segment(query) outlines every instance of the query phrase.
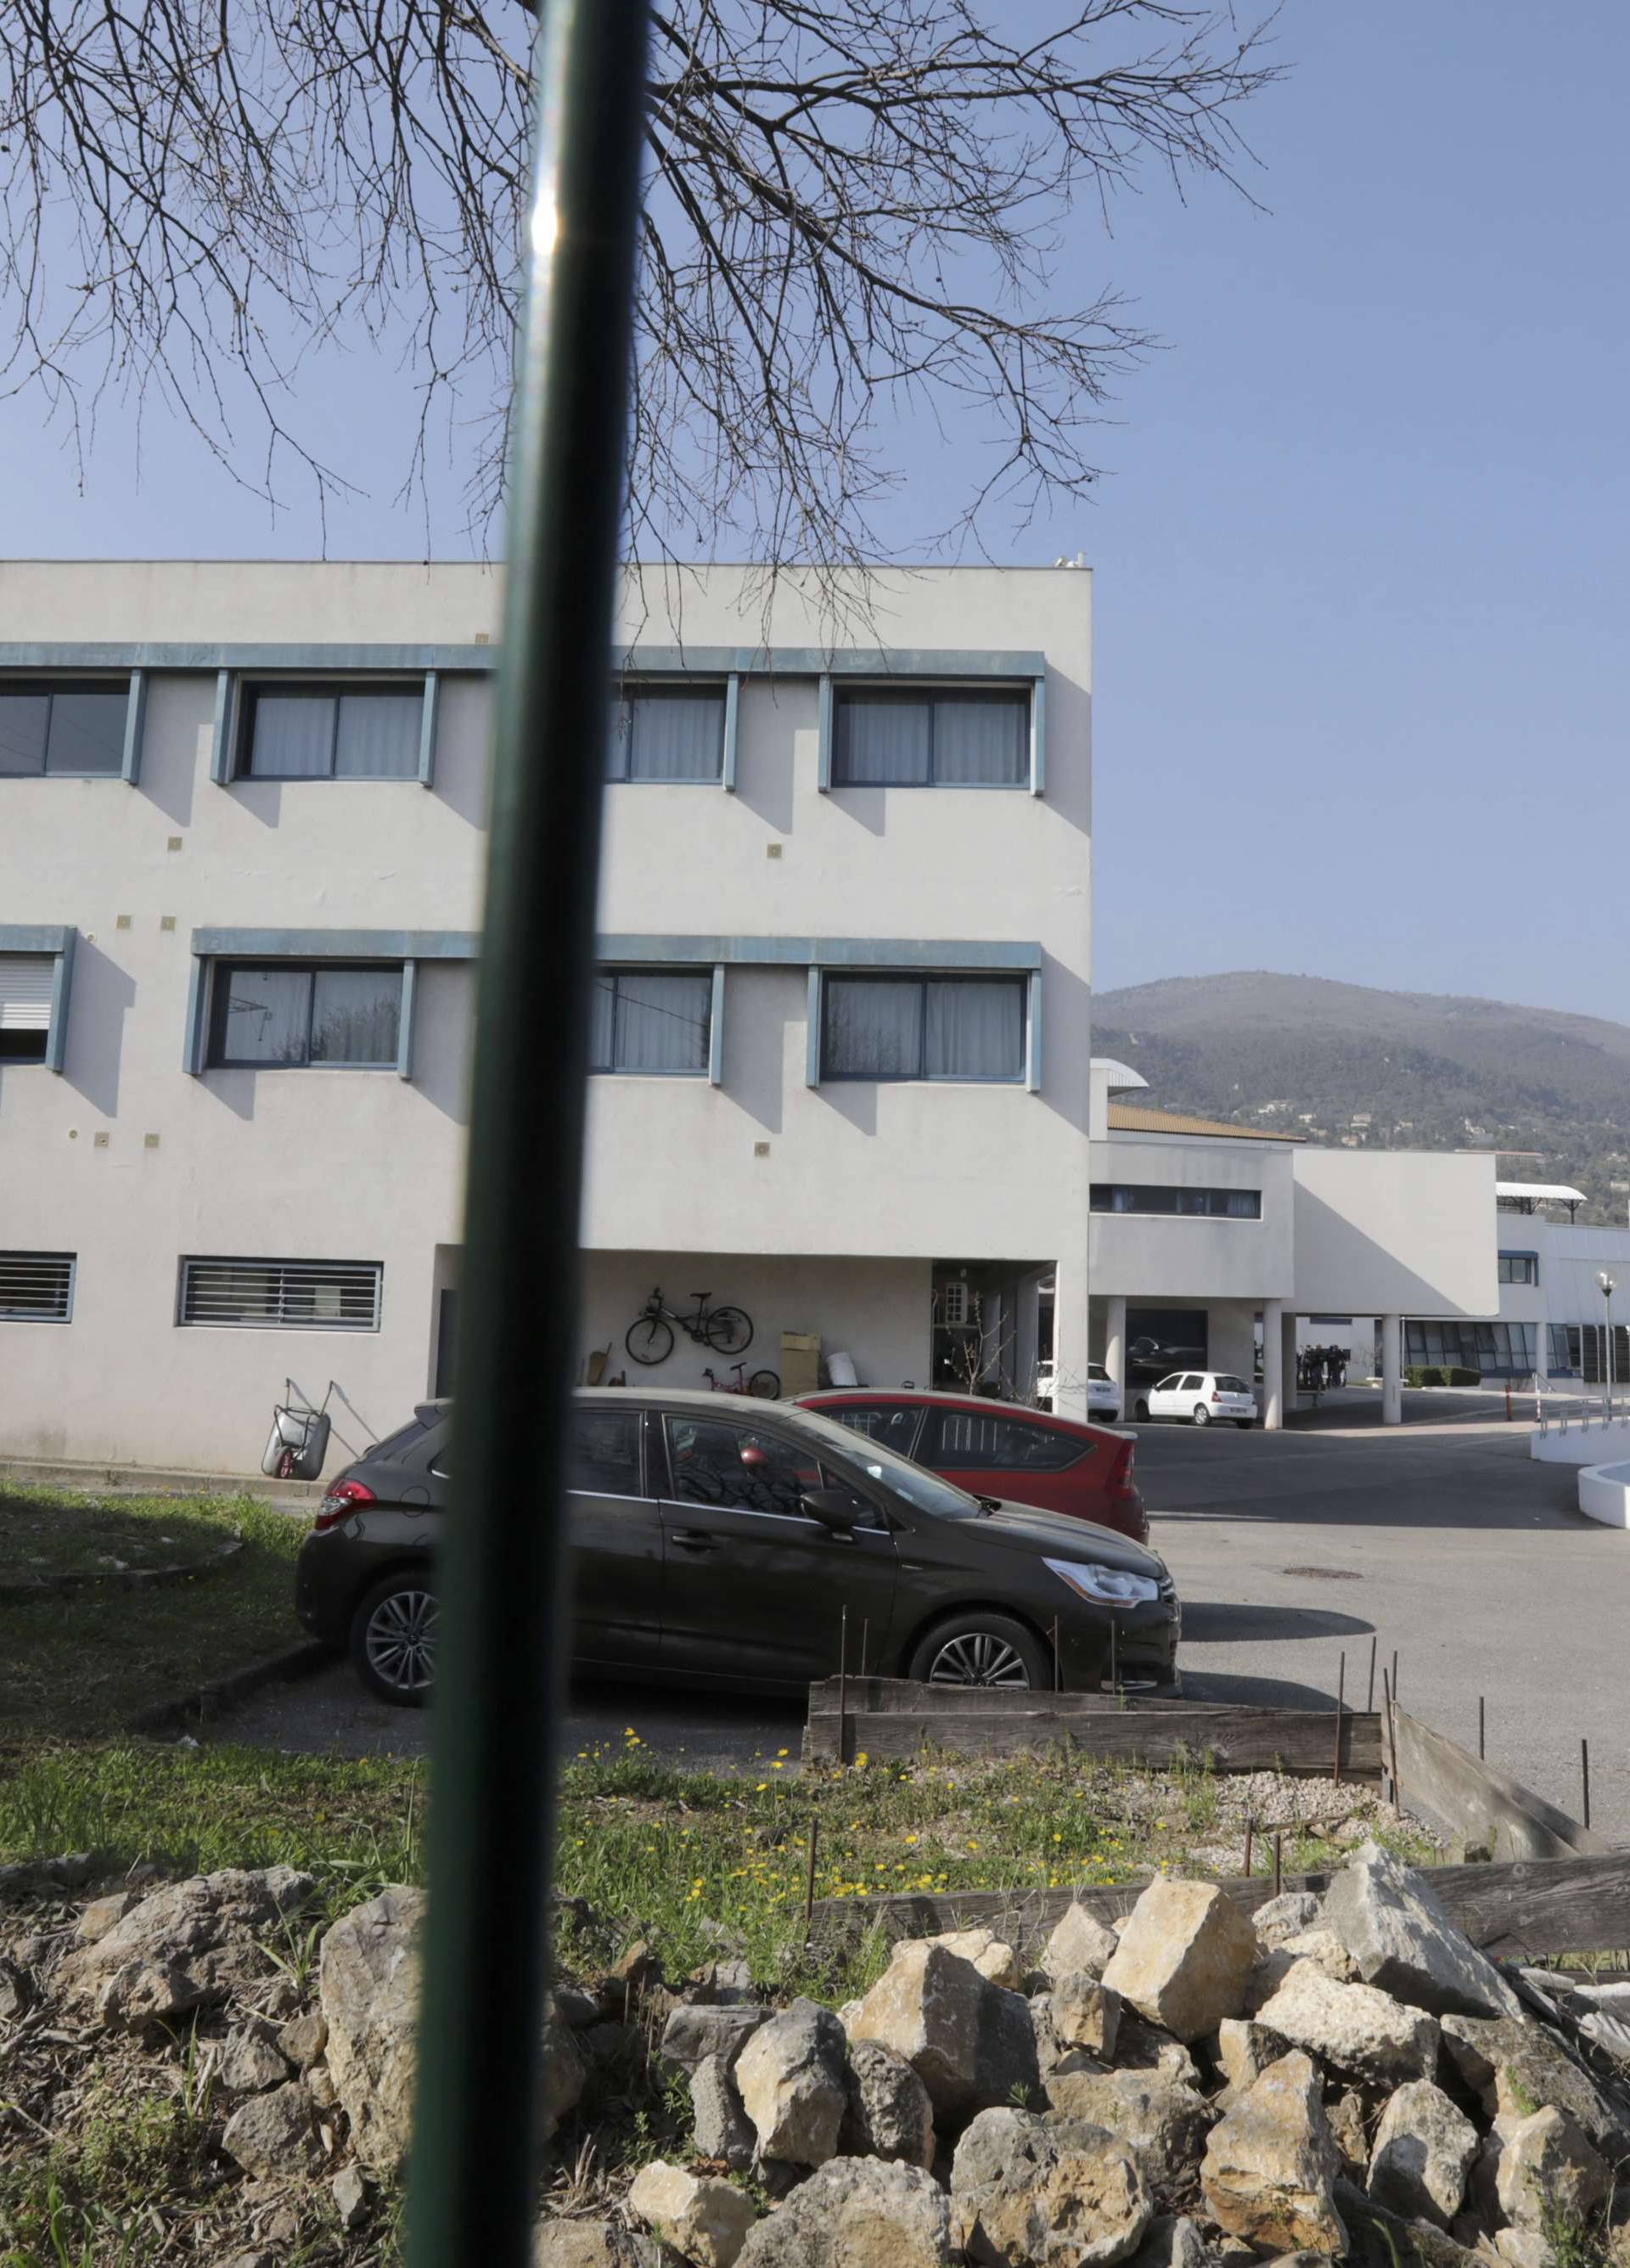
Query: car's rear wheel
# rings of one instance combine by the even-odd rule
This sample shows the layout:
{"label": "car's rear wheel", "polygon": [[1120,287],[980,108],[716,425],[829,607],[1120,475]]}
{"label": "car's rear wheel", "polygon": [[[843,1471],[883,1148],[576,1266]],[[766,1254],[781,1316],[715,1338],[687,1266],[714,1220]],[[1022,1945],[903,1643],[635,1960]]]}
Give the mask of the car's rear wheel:
{"label": "car's rear wheel", "polygon": [[1047,1651],[1032,1631],[1016,1619],[995,1610],[973,1609],[941,1623],[925,1635],[912,1655],[908,1674],[913,1680],[946,1685],[1005,1690],[1049,1690],[1053,1683],[1053,1664]]}
{"label": "car's rear wheel", "polygon": [[1212,1422],[1208,1408],[1202,1403],[1194,1405],[1193,1412],[1193,1424],[1197,1426],[1207,1426]]}
{"label": "car's rear wheel", "polygon": [[1241,1418],[1235,1421],[1241,1430],[1252,1430],[1255,1422],[1252,1418]]}
{"label": "car's rear wheel", "polygon": [[384,1579],[365,1594],[353,1616],[350,1634],[350,1657],[363,1682],[376,1697],[398,1706],[421,1706],[430,1697],[434,1683],[437,1613],[437,1600],[422,1574],[410,1570]]}
{"label": "car's rear wheel", "polygon": [[1134,1415],[1137,1421],[1148,1423],[1150,1418],[1149,1405],[1147,1400],[1140,1398],[1134,1405]]}

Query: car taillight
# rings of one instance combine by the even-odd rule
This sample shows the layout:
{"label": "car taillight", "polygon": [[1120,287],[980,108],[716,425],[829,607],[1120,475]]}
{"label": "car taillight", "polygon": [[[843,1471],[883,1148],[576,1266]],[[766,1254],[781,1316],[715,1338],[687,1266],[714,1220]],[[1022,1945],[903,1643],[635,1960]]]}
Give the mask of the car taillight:
{"label": "car taillight", "polygon": [[339,1481],[327,1492],[317,1512],[314,1526],[317,1532],[323,1532],[333,1528],[354,1510],[377,1501],[374,1492],[360,1481],[347,1479]]}
{"label": "car taillight", "polygon": [[1209,1398],[1213,1403],[1219,1403],[1222,1398],[1220,1392],[1214,1388]]}
{"label": "car taillight", "polygon": [[1132,1493],[1133,1452],[1128,1445],[1109,1476],[1108,1492],[1112,1496],[1122,1496]]}

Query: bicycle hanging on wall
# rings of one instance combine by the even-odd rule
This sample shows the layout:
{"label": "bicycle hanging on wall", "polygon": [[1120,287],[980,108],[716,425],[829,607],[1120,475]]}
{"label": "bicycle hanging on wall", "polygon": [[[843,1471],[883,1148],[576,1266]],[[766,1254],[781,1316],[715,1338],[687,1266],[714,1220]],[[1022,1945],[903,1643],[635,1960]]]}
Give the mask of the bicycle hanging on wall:
{"label": "bicycle hanging on wall", "polygon": [[740,1307],[727,1304],[709,1307],[708,1292],[692,1292],[694,1307],[688,1314],[666,1307],[658,1285],[625,1336],[625,1346],[631,1359],[648,1366],[662,1363],[672,1354],[675,1343],[675,1325],[685,1331],[693,1341],[723,1355],[739,1355],[751,1344],[754,1329],[750,1317]]}

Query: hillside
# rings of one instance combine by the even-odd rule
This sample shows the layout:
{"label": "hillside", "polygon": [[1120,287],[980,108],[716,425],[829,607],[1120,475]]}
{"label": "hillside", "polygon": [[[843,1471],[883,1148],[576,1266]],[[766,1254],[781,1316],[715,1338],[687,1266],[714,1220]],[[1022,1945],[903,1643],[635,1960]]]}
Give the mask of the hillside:
{"label": "hillside", "polygon": [[1502,1178],[1570,1182],[1591,1199],[1581,1219],[1624,1222],[1630,1209],[1630,1027],[1597,1019],[1468,998],[1386,991],[1315,978],[1239,971],[1217,976],[1170,979],[1094,996],[1093,1053],[1120,1057],[1149,1079],[1151,1102],[1259,1126],[1286,1125],[1321,1143],[1352,1139],[1362,1146],[1495,1147],[1543,1152],[1542,1158],[1503,1160]]}

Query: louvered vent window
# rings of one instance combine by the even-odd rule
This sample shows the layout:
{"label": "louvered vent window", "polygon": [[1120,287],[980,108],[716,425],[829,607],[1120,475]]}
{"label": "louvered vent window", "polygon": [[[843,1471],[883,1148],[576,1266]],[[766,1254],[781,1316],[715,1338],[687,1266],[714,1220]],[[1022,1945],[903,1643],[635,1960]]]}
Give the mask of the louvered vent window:
{"label": "louvered vent window", "polygon": [[44,1062],[47,1057],[56,961],[55,954],[0,953],[0,1061]]}
{"label": "louvered vent window", "polygon": [[74,1254],[0,1250],[0,1321],[68,1323],[71,1319],[76,1261]]}
{"label": "louvered vent window", "polygon": [[185,1325],[276,1329],[378,1330],[380,1319],[382,1263],[187,1258],[182,1261],[179,1321]]}

